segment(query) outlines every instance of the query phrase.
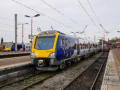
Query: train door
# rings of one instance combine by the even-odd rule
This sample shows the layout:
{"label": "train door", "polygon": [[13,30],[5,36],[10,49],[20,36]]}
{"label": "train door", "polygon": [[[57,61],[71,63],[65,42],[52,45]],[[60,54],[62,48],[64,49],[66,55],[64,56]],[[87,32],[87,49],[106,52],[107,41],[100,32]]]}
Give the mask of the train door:
{"label": "train door", "polygon": [[75,45],[73,46],[74,52],[73,57],[77,56],[77,41],[75,39],[72,43]]}

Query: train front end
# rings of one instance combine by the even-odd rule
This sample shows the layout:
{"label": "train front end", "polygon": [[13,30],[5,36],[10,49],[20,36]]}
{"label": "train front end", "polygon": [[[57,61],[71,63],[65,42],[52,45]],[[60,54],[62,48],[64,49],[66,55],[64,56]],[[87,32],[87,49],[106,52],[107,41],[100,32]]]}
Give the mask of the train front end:
{"label": "train front end", "polygon": [[52,70],[57,68],[44,68],[46,67],[50,67],[54,66],[54,65],[53,61],[57,58],[55,56],[55,52],[57,41],[57,39],[59,34],[57,33],[43,33],[36,35],[34,38],[32,46],[32,52],[31,54],[32,64],[35,65],[36,68],[40,70],[47,69],[49,69]]}
{"label": "train front end", "polygon": [[3,50],[7,51],[11,51],[11,50],[13,43],[9,43],[5,44],[5,49]]}

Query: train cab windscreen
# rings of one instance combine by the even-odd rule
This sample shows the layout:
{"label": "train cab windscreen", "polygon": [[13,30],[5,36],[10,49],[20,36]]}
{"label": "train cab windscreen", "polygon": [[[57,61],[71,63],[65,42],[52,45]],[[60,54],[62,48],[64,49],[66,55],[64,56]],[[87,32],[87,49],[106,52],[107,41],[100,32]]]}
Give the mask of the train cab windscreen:
{"label": "train cab windscreen", "polygon": [[42,50],[48,49],[52,49],[54,44],[55,36],[56,35],[41,35],[36,38],[35,49]]}
{"label": "train cab windscreen", "polygon": [[10,48],[11,47],[11,43],[7,43],[7,48]]}

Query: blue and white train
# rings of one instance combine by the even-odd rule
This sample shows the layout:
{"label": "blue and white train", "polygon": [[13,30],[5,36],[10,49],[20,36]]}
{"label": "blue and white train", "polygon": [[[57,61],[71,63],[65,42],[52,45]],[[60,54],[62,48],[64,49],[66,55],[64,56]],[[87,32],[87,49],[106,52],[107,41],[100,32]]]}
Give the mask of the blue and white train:
{"label": "blue and white train", "polygon": [[85,44],[81,44],[79,43],[79,39],[69,36],[58,31],[57,31],[52,30],[48,31],[40,32],[42,33],[36,35],[33,40],[32,49],[31,58],[32,60],[32,64],[36,66],[35,67],[39,70],[49,70],[49,71],[51,70],[64,69],[66,66],[71,64],[72,63],[79,61],[81,57],[85,57],[91,55],[89,54],[95,53],[99,51],[99,47],[98,49],[97,45]]}

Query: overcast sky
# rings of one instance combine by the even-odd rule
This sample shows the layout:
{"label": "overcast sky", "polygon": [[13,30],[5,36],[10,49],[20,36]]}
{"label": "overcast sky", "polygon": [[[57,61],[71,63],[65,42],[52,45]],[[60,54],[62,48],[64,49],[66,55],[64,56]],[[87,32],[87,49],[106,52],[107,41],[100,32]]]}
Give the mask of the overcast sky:
{"label": "overcast sky", "polygon": [[[100,27],[99,24],[102,24],[106,30],[110,32],[106,37],[106,40],[108,37],[111,38],[120,36],[120,35],[115,31],[120,30],[120,0],[13,0],[1,0],[0,7],[0,38],[3,37],[4,37],[4,41],[14,41],[14,14],[17,13],[18,15],[18,24],[25,23],[29,23],[29,24],[24,26],[24,40],[25,42],[29,42],[28,36],[30,33],[30,18],[23,17],[25,16],[23,15],[28,15],[33,16],[38,13],[42,16],[33,18],[33,33],[34,35],[38,33],[37,27],[40,27],[43,31],[52,29],[51,28],[52,25],[54,29],[55,29],[65,33],[70,34],[70,32],[81,32],[85,26],[86,25],[88,25],[87,30],[86,28],[85,34],[81,35],[75,34],[80,37],[85,37],[90,40],[94,40],[94,36],[96,36],[96,39],[98,39],[104,36],[104,32],[103,31]],[[22,31],[21,25],[20,24],[18,27],[18,42],[21,42]],[[18,2],[23,4],[35,10],[35,11],[29,9],[13,1],[18,1]],[[92,5],[92,9],[91,7]]]}

